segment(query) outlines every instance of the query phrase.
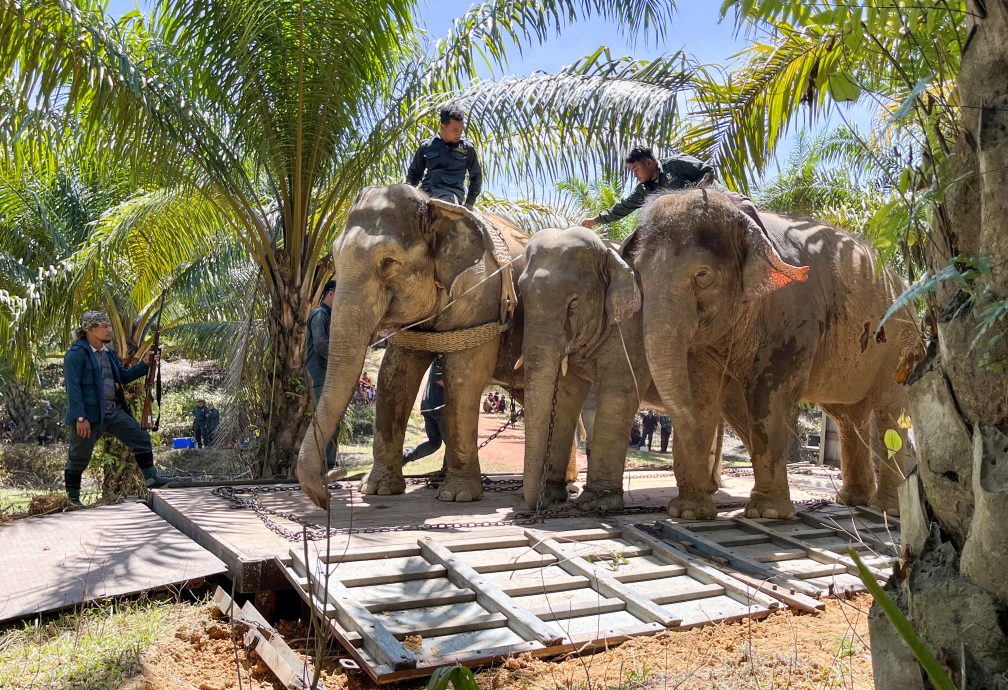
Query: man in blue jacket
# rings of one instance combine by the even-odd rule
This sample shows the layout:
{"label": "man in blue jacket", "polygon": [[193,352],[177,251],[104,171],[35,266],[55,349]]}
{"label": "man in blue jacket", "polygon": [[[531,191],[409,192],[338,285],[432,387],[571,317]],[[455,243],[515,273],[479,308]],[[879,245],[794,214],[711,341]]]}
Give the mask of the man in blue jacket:
{"label": "man in blue jacket", "polygon": [[148,488],[163,486],[171,479],[159,476],[154,466],[150,434],[141,428],[125,407],[122,386],[146,374],[156,354],[149,351],[142,361],[128,369],[124,368],[114,351],[107,345],[112,342],[112,326],[108,315],[99,311],[88,311],[83,316],[74,341],[64,358],[64,380],[67,393],[68,459],[63,472],[68,499],[73,506],[80,507],[81,477],[90,460],[95,443],[106,432],[124,442],[132,451]]}

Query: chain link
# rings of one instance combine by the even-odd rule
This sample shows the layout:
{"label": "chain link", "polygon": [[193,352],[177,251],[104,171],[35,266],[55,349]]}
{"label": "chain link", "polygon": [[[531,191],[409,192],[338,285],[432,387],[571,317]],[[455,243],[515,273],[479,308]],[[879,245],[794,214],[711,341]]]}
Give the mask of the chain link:
{"label": "chain link", "polygon": [[509,427],[515,424],[524,417],[525,411],[523,407],[517,414],[513,414],[508,420],[495,431],[488,436],[477,448],[477,451],[479,451],[495,439]]}

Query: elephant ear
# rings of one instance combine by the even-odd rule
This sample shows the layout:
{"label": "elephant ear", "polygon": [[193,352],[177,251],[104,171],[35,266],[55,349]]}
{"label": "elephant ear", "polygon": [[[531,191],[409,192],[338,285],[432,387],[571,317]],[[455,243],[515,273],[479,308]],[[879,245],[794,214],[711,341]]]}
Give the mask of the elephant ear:
{"label": "elephant ear", "polygon": [[450,287],[459,274],[481,260],[487,251],[493,252],[493,244],[485,224],[474,213],[463,206],[436,199],[430,199],[428,209],[428,240],[431,244],[433,252],[436,276],[446,287]]}
{"label": "elephant ear", "polygon": [[809,267],[792,265],[784,261],[769,239],[764,230],[748,217],[744,216],[747,222],[743,244],[746,250],[746,256],[743,267],[743,295],[748,300],[767,294],[795,282],[807,281]]}
{"label": "elephant ear", "polygon": [[613,248],[609,247],[607,251],[607,262],[609,277],[609,282],[605,299],[605,307],[610,325],[614,325],[624,320],[636,312],[641,308],[641,295],[633,269],[625,262]]}

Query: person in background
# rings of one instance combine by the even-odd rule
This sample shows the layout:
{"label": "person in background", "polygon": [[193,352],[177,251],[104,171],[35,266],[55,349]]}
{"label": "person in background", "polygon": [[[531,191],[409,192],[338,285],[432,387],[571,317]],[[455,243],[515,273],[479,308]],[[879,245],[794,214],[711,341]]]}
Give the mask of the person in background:
{"label": "person in background", "polygon": [[197,448],[202,448],[208,444],[207,435],[207,406],[205,400],[199,399],[192,412],[194,419],[192,427],[193,433]]}
{"label": "person in background", "polygon": [[99,438],[107,433],[119,439],[132,451],[148,489],[163,486],[174,478],[159,475],[155,467],[150,433],[141,428],[128,411],[121,387],[146,374],[158,355],[150,350],[140,362],[128,369],[124,368],[116,354],[110,347],[113,331],[108,315],[99,311],[87,311],[82,316],[80,325],[75,332],[76,339],[64,356],[63,374],[67,396],[68,456],[64,471],[65,488],[71,509],[82,507],[80,496],[82,474],[90,461],[94,446]]}
{"label": "person in background", "polygon": [[[307,326],[305,372],[306,384],[310,387],[314,404],[317,408],[324,384],[328,359],[331,312],[336,284],[335,280],[330,280],[325,283],[320,304],[309,316]],[[326,466],[329,471],[326,478],[331,481],[344,477],[346,473],[345,469],[336,467],[336,445],[330,440],[326,447]]]}
{"label": "person in background", "polygon": [[[447,436],[447,429],[445,419],[444,362],[444,354],[435,357],[428,373],[427,383],[421,402],[421,409],[427,440],[415,448],[405,450],[403,458],[403,464],[415,461],[431,454],[438,450]],[[446,464],[442,463],[442,472],[446,471]]]}
{"label": "person in background", "polygon": [[668,445],[670,438],[672,429],[670,417],[667,415],[662,415],[659,417],[660,439],[660,453],[664,454],[668,452]]}
{"label": "person in background", "polygon": [[211,402],[207,406],[207,417],[205,437],[205,443],[207,447],[211,447],[215,439],[215,433],[220,423],[220,414],[216,407]]}

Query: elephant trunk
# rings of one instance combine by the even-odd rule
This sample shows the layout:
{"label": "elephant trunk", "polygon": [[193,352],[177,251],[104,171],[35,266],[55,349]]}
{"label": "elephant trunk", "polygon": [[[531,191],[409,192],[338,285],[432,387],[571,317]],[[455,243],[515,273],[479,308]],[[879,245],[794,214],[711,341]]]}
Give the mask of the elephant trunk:
{"label": "elephant trunk", "polygon": [[[569,439],[564,439],[562,444],[556,435],[550,440],[551,419],[555,419],[557,411],[553,409],[562,360],[565,354],[562,333],[553,338],[541,338],[545,342],[555,343],[548,346],[524,347],[523,352],[525,375],[525,408],[536,412],[525,418],[525,455],[523,479],[523,494],[528,507],[535,508],[539,501],[548,462],[567,464],[566,452],[569,448]],[[563,448],[561,458],[554,450],[559,446]]]}
{"label": "elephant trunk", "polygon": [[384,310],[382,304],[362,302],[361,294],[369,294],[358,280],[346,281],[354,287],[338,286],[334,296],[330,328],[329,351],[324,384],[312,421],[302,441],[297,462],[297,475],[302,488],[312,501],[324,508],[328,506],[328,494],[325,482],[325,450],[338,428],[358,383],[368,346]]}
{"label": "elephant trunk", "polygon": [[670,416],[677,434],[692,432],[696,427],[693,399],[688,368],[688,353],[698,320],[695,304],[690,295],[675,298],[671,295],[661,294],[644,304],[644,341],[648,362],[655,385]]}

